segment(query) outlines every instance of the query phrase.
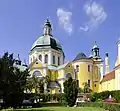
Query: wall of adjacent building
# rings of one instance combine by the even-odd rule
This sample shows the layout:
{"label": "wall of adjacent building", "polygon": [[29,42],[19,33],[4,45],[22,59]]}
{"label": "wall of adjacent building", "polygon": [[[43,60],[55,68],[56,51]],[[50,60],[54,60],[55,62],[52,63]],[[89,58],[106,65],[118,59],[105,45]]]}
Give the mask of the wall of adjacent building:
{"label": "wall of adjacent building", "polygon": [[115,79],[110,79],[112,80],[105,81],[100,84],[100,92],[105,91],[111,91],[115,90]]}
{"label": "wall of adjacent building", "polygon": [[120,90],[120,68],[119,68],[115,70],[115,88],[116,90]]}

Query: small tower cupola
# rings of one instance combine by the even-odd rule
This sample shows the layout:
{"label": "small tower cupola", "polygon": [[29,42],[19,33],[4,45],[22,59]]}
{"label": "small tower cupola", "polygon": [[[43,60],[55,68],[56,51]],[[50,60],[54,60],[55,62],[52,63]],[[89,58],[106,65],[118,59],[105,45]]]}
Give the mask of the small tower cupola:
{"label": "small tower cupola", "polygon": [[43,34],[46,35],[51,35],[52,30],[50,21],[48,20],[50,19],[47,19],[44,25],[44,27]]}
{"label": "small tower cupola", "polygon": [[95,40],[95,44],[92,49],[92,56],[96,58],[99,58],[99,48]]}
{"label": "small tower cupola", "polygon": [[27,68],[26,60],[24,58],[24,64],[23,62],[22,66],[26,66]]}
{"label": "small tower cupola", "polygon": [[18,53],[18,56],[15,60],[16,65],[21,65],[21,61]]}

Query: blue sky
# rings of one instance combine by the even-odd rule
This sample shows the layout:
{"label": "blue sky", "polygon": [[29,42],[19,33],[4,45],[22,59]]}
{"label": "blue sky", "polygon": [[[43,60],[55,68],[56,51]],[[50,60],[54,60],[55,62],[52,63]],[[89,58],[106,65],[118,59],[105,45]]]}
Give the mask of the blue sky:
{"label": "blue sky", "polygon": [[42,28],[46,18],[49,17],[53,27],[53,36],[59,40],[60,41],[66,56],[66,61],[69,61],[75,58],[75,57],[79,52],[83,52],[88,56],[90,55],[92,47],[93,47],[94,43],[94,41],[96,41],[100,48],[100,54],[103,59],[104,59],[106,51],[107,53],[108,51],[110,60],[111,70],[114,65],[117,55],[117,41],[120,35],[120,12],[119,14],[120,6],[119,8],[120,1],[118,0],[0,0],[0,55],[2,55],[5,51],[9,51],[11,53],[13,52],[15,55],[20,54],[21,59],[24,60],[24,59],[28,60],[28,55],[32,45],[37,38],[37,37],[41,35],[43,30]]}

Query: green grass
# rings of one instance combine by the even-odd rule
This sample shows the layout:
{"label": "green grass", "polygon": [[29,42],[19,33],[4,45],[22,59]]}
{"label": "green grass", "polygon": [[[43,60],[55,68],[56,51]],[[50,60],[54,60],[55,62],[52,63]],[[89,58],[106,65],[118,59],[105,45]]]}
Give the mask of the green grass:
{"label": "green grass", "polygon": [[[18,109],[15,111],[37,111],[35,110],[40,111],[104,111],[106,110],[99,108],[97,108],[93,107],[95,108],[89,107],[77,107],[75,108],[71,107],[73,108],[69,107],[43,107],[39,108],[35,108],[23,109]],[[8,109],[10,110],[6,110],[7,111],[14,111],[12,110]],[[5,110],[1,110],[4,111],[5,111]]]}

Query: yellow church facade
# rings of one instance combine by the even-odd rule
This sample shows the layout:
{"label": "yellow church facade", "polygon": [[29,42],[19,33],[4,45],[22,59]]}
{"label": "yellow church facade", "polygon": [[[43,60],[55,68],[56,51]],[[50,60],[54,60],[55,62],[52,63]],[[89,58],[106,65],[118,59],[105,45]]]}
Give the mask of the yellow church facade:
{"label": "yellow church facade", "polygon": [[[45,87],[45,88],[47,92],[52,94],[59,93],[64,93],[64,86],[63,84],[66,79],[70,77],[71,77],[77,81],[77,83],[78,87],[82,88],[84,87],[83,83],[87,82],[92,91],[96,92],[100,92],[106,90],[111,90],[118,89],[119,86],[115,79],[115,78],[119,78],[118,77],[120,71],[117,64],[112,74],[113,76],[113,79],[105,79],[106,76],[103,76],[103,61],[99,53],[100,53],[98,45],[95,43],[91,50],[90,56],[88,57],[83,53],[81,52],[74,58],[75,59],[65,63],[65,56],[64,52],[60,43],[52,34],[52,28],[51,23],[47,20],[44,25],[43,34],[39,37],[37,39],[33,44],[29,54],[29,68],[31,77],[33,76],[41,78],[47,76],[49,76],[51,83],[50,81],[49,87]],[[106,85],[108,81],[109,81],[111,85],[109,87],[107,86]],[[106,66],[109,71],[109,65],[106,65]],[[115,89],[114,85],[118,85]],[[108,63],[108,58],[106,60]],[[114,77],[115,74],[116,77]]]}

